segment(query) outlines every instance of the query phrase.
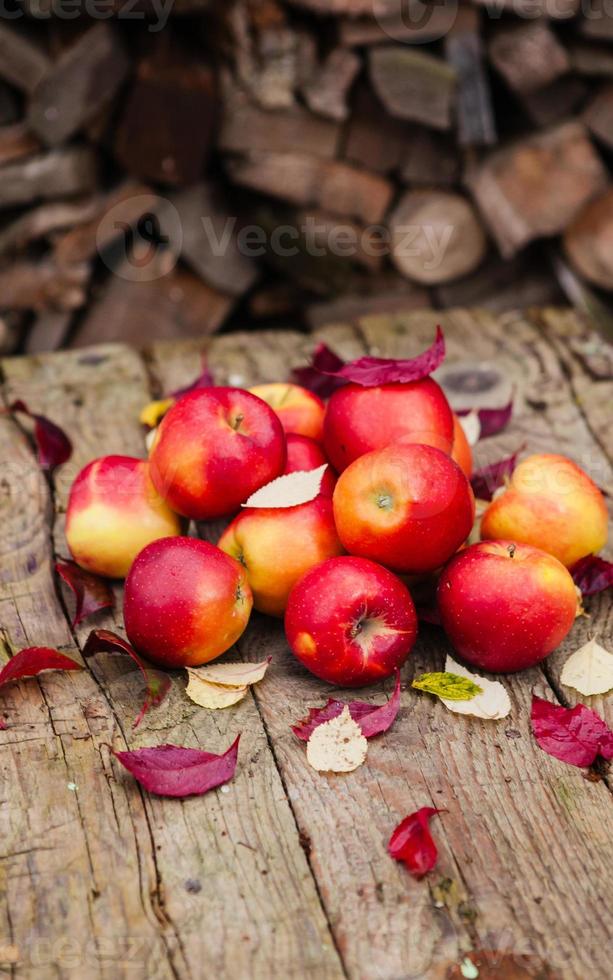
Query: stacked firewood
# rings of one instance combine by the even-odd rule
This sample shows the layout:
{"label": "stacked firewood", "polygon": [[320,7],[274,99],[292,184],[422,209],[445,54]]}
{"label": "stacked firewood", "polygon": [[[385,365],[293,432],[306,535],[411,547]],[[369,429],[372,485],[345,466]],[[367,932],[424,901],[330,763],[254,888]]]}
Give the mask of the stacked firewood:
{"label": "stacked firewood", "polygon": [[613,191],[610,180],[613,127],[613,7],[595,0],[369,0],[234,0],[220,5],[202,0],[131,4],[114,0],[114,18],[91,2],[77,19],[63,17],[60,1],[28,0],[14,18],[0,20],[0,351],[37,351],[118,339],[140,344],[157,338],[196,335],[253,323],[313,327],[325,321],[415,306],[484,306],[497,310],[589,296],[602,306],[613,287]]}

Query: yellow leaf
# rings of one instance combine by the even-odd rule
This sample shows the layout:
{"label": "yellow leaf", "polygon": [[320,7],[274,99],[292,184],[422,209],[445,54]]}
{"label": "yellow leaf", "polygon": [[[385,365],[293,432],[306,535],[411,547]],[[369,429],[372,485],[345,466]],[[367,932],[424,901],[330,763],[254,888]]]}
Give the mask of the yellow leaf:
{"label": "yellow leaf", "polygon": [[341,714],[334,718],[317,726],[311,734],[307,743],[307,760],[312,767],[321,772],[346,772],[353,771],[361,765],[366,757],[368,744],[359,726],[351,717],[348,706],[345,706]]}
{"label": "yellow leaf", "polygon": [[198,668],[188,668],[190,674],[208,682],[232,688],[242,688],[256,683],[262,680],[272,658],[268,658],[260,663],[238,662],[227,662],[215,663]]}
{"label": "yellow leaf", "polygon": [[152,429],[156,427],[161,419],[172,406],[175,400],[173,397],[161,400],[153,401],[144,406],[140,414],[139,419],[142,424],[147,426]]}
{"label": "yellow leaf", "polygon": [[192,668],[187,668],[189,678],[186,693],[193,702],[203,707],[213,710],[223,709],[232,705],[243,699],[248,690],[248,686],[238,687],[229,687],[212,683],[203,679]]}
{"label": "yellow leaf", "polygon": [[568,658],[563,668],[560,679],[563,684],[575,689],[585,696],[604,694],[613,688],[613,655],[596,642],[597,638],[593,637]]}

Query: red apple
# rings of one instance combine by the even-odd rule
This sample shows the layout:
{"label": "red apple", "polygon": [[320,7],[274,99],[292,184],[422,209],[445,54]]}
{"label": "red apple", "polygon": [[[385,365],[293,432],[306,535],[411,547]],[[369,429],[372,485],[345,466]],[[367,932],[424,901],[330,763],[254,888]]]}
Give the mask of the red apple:
{"label": "red apple", "polygon": [[126,581],[124,593],[124,618],[127,635],[134,647],[151,661],[167,668],[197,666],[211,661],[229,649],[243,633],[252,610],[252,596],[245,572],[239,563],[211,544],[194,538],[178,537],[162,539],[148,546],[136,558]]}
{"label": "red apple", "polygon": [[397,444],[367,454],[354,461],[339,477],[333,496],[334,515],[340,540],[349,553],[377,561],[399,572],[416,574],[433,571],[446,562],[470,534],[474,518],[474,498],[467,478],[451,457],[431,446],[416,444]]}
{"label": "red apple", "polygon": [[340,473],[353,461],[368,452],[399,442],[421,443],[431,445],[447,453],[452,451],[454,429],[452,412],[445,395],[437,383],[430,378],[415,382],[386,384],[374,387],[364,387],[353,383],[343,386],[333,393],[327,405],[324,423],[324,449],[334,468]]}
{"label": "red apple", "polygon": [[285,617],[285,630],[289,645],[302,664],[315,675],[331,683],[349,687],[358,687],[387,678],[405,662],[417,636],[417,617],[409,591],[396,576],[378,564],[362,558],[339,557],[329,559],[307,572],[291,592]]}
{"label": "red apple", "polygon": [[181,530],[179,519],[157,493],[150,477],[147,461],[126,456],[112,455],[94,460],[79,472],[72,485],[67,506],[65,533],[68,546],[75,561],[83,568],[96,574],[113,578],[122,578],[126,576],[135,557],[148,544],[157,539],[180,534]]}
{"label": "red apple", "polygon": [[158,491],[175,511],[187,517],[204,520],[225,516],[234,512],[253,492],[283,473],[286,456],[284,432],[279,418],[265,402],[245,390],[227,387],[214,387],[192,391],[185,395],[167,412],[157,431],[149,459],[152,478]]}
{"label": "red apple", "polygon": [[[284,472],[287,474],[298,471],[310,471],[328,463],[327,459],[319,443],[305,436],[290,434],[286,436],[287,459]],[[328,468],[324,473],[319,494],[326,497],[331,497],[336,483],[336,477],[329,463]]]}
{"label": "red apple", "polygon": [[323,434],[323,422],[325,409],[324,402],[314,393],[296,384],[285,382],[278,382],[258,385],[248,389],[255,395],[267,402],[276,413],[280,419],[286,434],[298,434],[320,441]]}
{"label": "red apple", "polygon": [[542,660],[561,643],[573,625],[577,608],[577,594],[571,575],[556,558],[538,549],[509,541],[499,540],[477,543],[458,553],[445,568],[439,581],[437,596],[442,624],[457,651],[468,663],[492,672],[514,672],[531,666]]}

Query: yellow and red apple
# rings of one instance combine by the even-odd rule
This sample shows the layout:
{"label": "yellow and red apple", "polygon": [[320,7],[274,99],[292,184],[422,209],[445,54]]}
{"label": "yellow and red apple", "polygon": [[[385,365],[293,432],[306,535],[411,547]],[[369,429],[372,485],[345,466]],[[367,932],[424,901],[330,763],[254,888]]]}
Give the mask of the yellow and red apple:
{"label": "yellow and red apple", "polygon": [[463,427],[458,417],[454,412],[453,419],[453,442],[451,454],[452,458],[460,467],[468,478],[472,477],[473,463],[472,450]]}
{"label": "yellow and red apple", "polygon": [[276,413],[281,421],[286,434],[297,434],[321,441],[323,433],[323,423],[325,408],[323,401],[314,393],[296,384],[283,382],[260,384],[249,389],[251,393],[264,400]]}

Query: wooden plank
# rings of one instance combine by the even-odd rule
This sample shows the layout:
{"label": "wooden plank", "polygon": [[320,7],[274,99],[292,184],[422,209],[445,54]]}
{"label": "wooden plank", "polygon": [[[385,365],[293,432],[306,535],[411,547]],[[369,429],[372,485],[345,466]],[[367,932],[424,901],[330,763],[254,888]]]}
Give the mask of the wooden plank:
{"label": "wooden plank", "polygon": [[83,146],[69,146],[6,165],[0,169],[0,207],[24,205],[36,199],[49,200],[65,196],[74,196],[88,193],[94,190],[96,182],[96,160],[91,148]]}
{"label": "wooden plank", "polygon": [[[45,703],[36,681],[9,688],[3,699],[14,722],[0,737],[12,750],[4,753],[9,807],[3,808],[5,851],[15,855],[9,894],[14,921],[11,933],[3,902],[4,931],[24,954],[28,977],[68,976],[61,945],[74,940],[80,976],[146,978],[228,976],[342,977],[341,969],[255,702],[249,697],[236,713],[211,714],[186,701],[180,676],[162,707],[148,715],[136,734],[131,728],[142,687],[134,672],[114,656],[98,656],[82,674],[47,675],[40,681]],[[57,518],[53,523],[45,483],[13,422],[0,418],[0,433],[10,432],[4,458],[16,458],[17,466],[7,474],[12,525],[5,522],[6,561],[3,565],[3,623],[13,630],[15,642],[57,643],[73,655],[83,643],[91,624],[79,629],[73,638],[55,598],[50,567],[52,535],[56,551],[64,552],[62,515],[71,478],[86,461],[106,451],[141,455],[144,448],[137,412],[150,395],[144,365],[136,353],[118,344],[80,351],[4,361],[5,397],[19,397],[65,426],[74,441],[75,454],[53,482]],[[180,802],[144,796],[131,778],[110,760],[107,742],[119,747],[172,742],[222,750],[242,731],[238,774],[227,790]],[[39,969],[26,958],[45,942],[49,957]],[[121,629],[119,614],[98,616],[97,625]],[[130,964],[120,945],[125,938],[135,942],[134,962]],[[70,781],[78,785],[76,794],[66,787]],[[50,712],[55,730],[44,720]]]}
{"label": "wooden plank", "polygon": [[[451,715],[442,705],[404,690],[400,716],[390,734],[370,744],[368,763],[348,778],[316,775],[305,763],[304,748],[290,735],[289,724],[331,694],[349,698],[351,692],[332,690],[306,674],[289,654],[279,623],[260,618],[238,646],[251,659],[273,652],[271,671],[255,693],[303,838],[308,841],[311,864],[348,973],[351,977],[443,976],[469,949],[502,950],[512,957],[529,952],[566,980],[608,975],[607,918],[598,894],[611,871],[612,858],[605,829],[611,801],[605,784],[586,781],[582,773],[549,757],[536,746],[529,731],[530,690],[554,697],[546,672],[538,668],[504,680],[513,699],[513,715],[497,727]],[[431,342],[436,321],[443,320],[452,361],[492,361],[518,385],[519,412],[508,431],[483,445],[490,459],[527,439],[532,449],[596,449],[570,397],[567,382],[550,348],[535,327],[515,315],[497,319],[485,314],[421,312],[406,315],[361,317],[354,326],[346,324],[318,331],[312,340],[324,339],[342,355],[354,357],[366,348],[382,356],[405,356]],[[290,365],[304,356],[304,340],[295,336],[295,353],[278,349],[275,334],[215,338],[206,352],[217,381],[243,384],[286,377]],[[440,845],[439,866],[431,878],[418,884],[386,856],[385,843],[397,820],[422,804],[447,807],[434,832]],[[425,628],[403,676],[405,686],[415,672],[441,668],[447,646],[437,630]],[[151,355],[161,389],[188,381],[195,371],[184,351],[173,364],[172,347]],[[530,407],[529,401],[546,391],[546,410]],[[365,689],[364,695],[380,698],[381,690]]]}

